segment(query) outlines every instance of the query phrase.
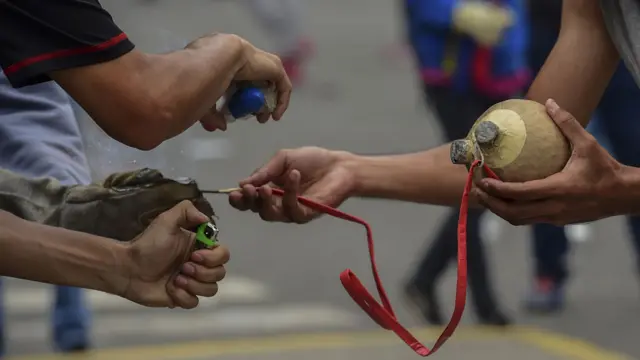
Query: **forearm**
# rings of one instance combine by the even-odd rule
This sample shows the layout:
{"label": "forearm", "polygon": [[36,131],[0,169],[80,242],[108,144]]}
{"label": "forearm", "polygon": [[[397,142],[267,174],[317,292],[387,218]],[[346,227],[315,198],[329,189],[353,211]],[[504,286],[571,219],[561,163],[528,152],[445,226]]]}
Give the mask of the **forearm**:
{"label": "forearm", "polygon": [[598,1],[590,0],[566,0],[563,4],[563,14],[561,30],[557,42],[529,90],[526,97],[537,102],[545,103],[547,99],[552,98],[562,107],[570,112],[585,126],[590,119],[592,113],[597,106],[619,62],[619,56],[611,40],[604,23]]}
{"label": "forearm", "polygon": [[[449,155],[450,143],[422,152],[409,154],[388,156],[364,156],[350,155],[347,166],[355,176],[355,196],[391,199],[439,205],[454,206],[459,205],[462,195],[467,174],[466,167],[452,163]],[[470,201],[475,204],[475,198]]]}
{"label": "forearm", "polygon": [[4,211],[0,211],[0,271],[0,275],[59,285],[73,286],[98,290],[121,295],[129,284],[126,244],[108,239],[77,232],[42,225],[20,219]]}
{"label": "forearm", "polygon": [[113,138],[130,146],[144,150],[153,149],[164,141],[181,133],[203,117],[226,91],[236,73],[244,64],[244,40],[237,36],[228,34],[216,34],[202,37],[192,42],[184,49],[165,54],[148,54],[135,50],[115,60],[88,66],[69,69],[52,73],[52,78],[62,86],[87,112],[103,130]]}
{"label": "forearm", "polygon": [[222,34],[214,34],[200,38],[192,42],[183,50],[161,55],[153,55],[150,60],[151,65],[144,75],[145,81],[151,89],[151,97],[161,104],[167,113],[163,127],[166,133],[161,138],[166,139],[179,134],[199,120],[214,107],[216,103],[229,87],[235,75],[244,64],[243,44],[244,40],[234,35]]}

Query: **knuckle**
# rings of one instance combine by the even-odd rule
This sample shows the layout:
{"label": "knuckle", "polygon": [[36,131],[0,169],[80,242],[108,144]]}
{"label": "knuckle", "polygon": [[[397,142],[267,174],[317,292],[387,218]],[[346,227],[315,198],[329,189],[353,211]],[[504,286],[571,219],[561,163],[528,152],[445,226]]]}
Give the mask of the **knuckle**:
{"label": "knuckle", "polygon": [[600,145],[599,144],[596,138],[592,135],[587,133],[586,135],[585,133],[585,138],[583,141],[583,147],[587,150],[593,150],[598,149]]}
{"label": "knuckle", "polygon": [[272,56],[272,58],[275,64],[279,66],[277,67],[283,68],[283,64],[282,60],[280,56],[275,54],[271,54]]}
{"label": "knuckle", "polygon": [[286,158],[289,154],[291,151],[291,149],[281,149],[276,152],[274,157],[282,158]]}
{"label": "knuckle", "polygon": [[575,121],[575,120],[574,116],[570,113],[562,109],[559,109],[553,116],[556,120],[556,122],[560,125],[565,125]]}

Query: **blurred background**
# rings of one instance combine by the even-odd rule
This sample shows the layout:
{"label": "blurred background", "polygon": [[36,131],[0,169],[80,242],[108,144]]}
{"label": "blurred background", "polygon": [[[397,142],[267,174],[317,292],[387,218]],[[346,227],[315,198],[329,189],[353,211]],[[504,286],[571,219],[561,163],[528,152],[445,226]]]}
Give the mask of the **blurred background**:
{"label": "blurred background", "polygon": [[[258,46],[281,54],[296,85],[290,108],[283,120],[260,125],[251,121],[233,123],[226,132],[207,133],[197,126],[150,153],[135,151],[110,140],[79,110],[87,154],[96,180],[116,171],[147,166],[159,168],[169,176],[192,176],[205,188],[232,187],[281,148],[314,145],[366,154],[393,154],[428,149],[448,140],[436,99],[424,100],[433,89],[418,67],[406,38],[406,11],[412,1],[390,0],[255,1],[167,0],[129,1],[105,0],[101,1],[137,46],[152,53],[176,50],[195,37],[213,31],[239,34]],[[218,295],[191,311],[146,309],[101,292],[86,292],[87,304],[92,311],[91,346],[97,352],[75,355],[80,358],[129,359],[325,359],[408,359],[417,356],[391,333],[383,333],[351,300],[340,284],[338,273],[349,267],[373,290],[363,227],[326,217],[304,226],[263,223],[257,216],[233,211],[224,196],[210,198],[220,218],[221,240],[229,246],[233,256]],[[572,254],[564,260],[572,275],[566,282],[540,275],[531,228],[513,227],[489,214],[481,214],[478,225],[494,298],[488,310],[479,312],[470,300],[460,329],[435,357],[439,359],[640,359],[640,282],[634,249],[622,218],[613,218],[567,229]],[[434,300],[435,274],[424,292],[409,292],[419,262],[452,212],[446,208],[388,201],[353,199],[342,208],[371,222],[376,240],[379,269],[402,324],[416,328],[420,339],[430,346],[441,328],[424,312],[409,311],[408,305]],[[4,280],[5,339],[9,359],[58,359],[51,348],[50,314],[53,298],[53,287],[9,279]],[[453,307],[456,266],[451,265],[436,284],[441,313],[446,321]],[[461,109],[472,108],[463,102],[457,103]]]}

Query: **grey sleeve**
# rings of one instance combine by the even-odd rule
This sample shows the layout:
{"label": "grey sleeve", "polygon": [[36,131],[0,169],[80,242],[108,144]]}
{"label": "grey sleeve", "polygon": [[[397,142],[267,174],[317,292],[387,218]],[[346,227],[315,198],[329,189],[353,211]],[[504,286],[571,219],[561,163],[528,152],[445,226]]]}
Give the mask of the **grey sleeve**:
{"label": "grey sleeve", "polygon": [[620,55],[626,66],[632,74],[636,83],[640,85],[640,1],[636,0],[600,0],[600,4],[603,14],[604,20],[610,35]]}

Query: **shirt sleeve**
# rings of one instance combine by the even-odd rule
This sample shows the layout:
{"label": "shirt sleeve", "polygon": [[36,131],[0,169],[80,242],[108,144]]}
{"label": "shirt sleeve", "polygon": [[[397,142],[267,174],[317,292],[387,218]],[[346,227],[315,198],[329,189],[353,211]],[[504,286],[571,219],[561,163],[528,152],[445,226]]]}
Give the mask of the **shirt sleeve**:
{"label": "shirt sleeve", "polygon": [[114,22],[110,14],[103,8],[98,0],[0,0],[0,65],[13,87],[20,87],[51,80],[48,74],[53,71],[95,64],[116,59],[132,50],[134,46],[127,36]]}

